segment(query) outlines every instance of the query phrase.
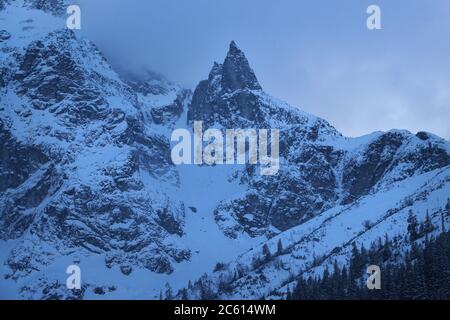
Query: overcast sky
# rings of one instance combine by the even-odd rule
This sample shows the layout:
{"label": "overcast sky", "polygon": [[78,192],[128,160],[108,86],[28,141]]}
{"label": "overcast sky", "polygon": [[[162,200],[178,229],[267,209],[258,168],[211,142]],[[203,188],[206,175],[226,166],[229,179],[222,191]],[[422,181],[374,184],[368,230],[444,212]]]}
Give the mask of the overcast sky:
{"label": "overcast sky", "polygon": [[[379,130],[388,130],[392,128],[407,129],[413,132],[425,130],[450,139],[450,0],[371,0],[304,0],[104,0],[80,0],[82,11],[82,34],[95,42],[111,62],[120,65],[149,68],[189,88],[194,88],[199,81],[206,78],[214,61],[223,62],[230,40],[235,40],[247,56],[263,88],[270,94],[306,111],[324,118],[347,136],[356,136]],[[366,27],[366,9],[372,3],[381,7],[382,30],[369,31]]]}

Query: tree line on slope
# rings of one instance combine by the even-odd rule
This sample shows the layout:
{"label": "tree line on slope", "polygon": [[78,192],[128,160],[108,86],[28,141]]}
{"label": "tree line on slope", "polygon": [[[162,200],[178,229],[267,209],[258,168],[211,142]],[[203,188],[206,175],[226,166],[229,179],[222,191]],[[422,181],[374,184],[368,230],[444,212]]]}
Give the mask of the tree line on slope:
{"label": "tree line on slope", "polygon": [[[335,262],[331,273],[328,269],[324,270],[322,277],[300,278],[292,291],[288,290],[286,299],[291,300],[358,299],[399,299],[403,300],[420,299],[450,299],[450,232],[445,230],[444,218],[450,215],[450,199],[444,209],[441,212],[441,233],[435,238],[430,237],[430,233],[435,230],[428,212],[424,221],[420,224],[412,211],[410,211],[408,217],[407,237],[411,243],[411,249],[406,252],[399,263],[397,257],[392,256],[396,240],[390,240],[387,236],[382,240],[381,238],[368,249],[363,246],[359,248],[353,243],[351,256],[348,266],[341,267]],[[368,276],[366,272],[369,265],[378,265],[381,269],[381,290],[369,290],[366,285],[366,280]],[[424,240],[422,245],[416,244],[420,238]]]}

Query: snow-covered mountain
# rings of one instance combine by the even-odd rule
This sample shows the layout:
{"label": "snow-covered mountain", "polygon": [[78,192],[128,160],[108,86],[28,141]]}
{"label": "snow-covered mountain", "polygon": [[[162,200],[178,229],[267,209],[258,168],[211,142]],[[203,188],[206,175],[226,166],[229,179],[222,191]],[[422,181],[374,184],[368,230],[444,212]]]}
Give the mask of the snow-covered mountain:
{"label": "snow-covered mountain", "polygon": [[[154,272],[169,273],[173,271],[173,264],[189,258],[191,252],[180,241],[184,219],[184,205],[169,195],[175,193],[179,184],[179,175],[170,160],[170,148],[167,137],[151,126],[153,122],[164,123],[171,113],[177,114],[171,105],[184,103],[182,90],[164,83],[149,83],[148,87],[158,88],[158,92],[151,92],[153,99],[152,104],[148,103],[146,95],[123,80],[109,65],[99,51],[89,41],[77,39],[73,32],[64,28],[65,21],[45,13],[13,4],[1,12],[2,26],[11,37],[0,42],[2,75],[0,128],[2,157],[1,168],[1,238],[15,242],[3,260],[9,268],[6,278],[18,280],[35,273],[62,257],[82,250],[94,254],[104,254],[104,267],[118,266],[125,275],[138,265]],[[153,110],[154,121],[149,118]],[[132,82],[137,85],[139,78]]]}
{"label": "snow-covered mountain", "polygon": [[[395,239],[398,256],[412,244],[405,238],[407,213],[411,209],[424,221],[427,209],[438,234],[444,216],[444,225],[450,218],[442,213],[450,193],[450,143],[430,133],[401,131],[377,132],[358,138],[345,138],[326,121],[270,96],[264,91],[243,52],[232,42],[224,62],[214,64],[207,80],[201,81],[193,93],[152,72],[114,69],[93,44],[65,28],[64,1],[0,0],[0,263],[0,298],[72,298],[101,299],[128,298],[157,299],[168,283],[175,290],[188,286],[182,294],[194,298],[203,298],[208,287],[208,298],[281,298],[297,277],[307,274],[318,274],[335,260],[344,265],[348,259],[352,243],[368,245],[386,234]],[[170,157],[170,134],[174,128],[192,129],[193,121],[203,121],[204,127],[280,129],[280,170],[276,176],[261,176],[256,166],[174,166]],[[82,291],[72,291],[65,288],[66,268],[75,262],[82,268]],[[267,249],[272,253],[270,259],[264,259]]]}

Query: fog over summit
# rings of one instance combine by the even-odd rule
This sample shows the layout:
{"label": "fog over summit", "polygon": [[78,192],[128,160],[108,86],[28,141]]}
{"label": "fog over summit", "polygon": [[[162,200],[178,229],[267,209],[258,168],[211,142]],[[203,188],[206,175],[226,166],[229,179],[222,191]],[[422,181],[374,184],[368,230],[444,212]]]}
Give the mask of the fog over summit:
{"label": "fog over summit", "polygon": [[347,136],[359,136],[379,130],[385,131],[395,127],[409,130],[414,133],[421,131],[433,132],[450,139],[450,129],[446,120],[450,115],[450,66],[446,61],[450,51],[450,44],[445,40],[450,34],[450,27],[447,22],[450,9],[447,0],[437,0],[426,4],[419,1],[381,1],[377,4],[382,8],[382,30],[369,31],[366,27],[368,1],[351,1],[344,3],[323,0],[317,1],[286,1],[281,4],[265,0],[211,2],[203,0],[193,2],[156,0],[152,2],[108,0],[89,1],[81,0],[84,21],[81,32],[99,46],[110,61],[116,65],[146,67],[192,90],[209,70],[213,61],[222,61],[224,51],[232,38],[243,49],[258,73],[259,81],[266,91],[296,106],[327,119]]}

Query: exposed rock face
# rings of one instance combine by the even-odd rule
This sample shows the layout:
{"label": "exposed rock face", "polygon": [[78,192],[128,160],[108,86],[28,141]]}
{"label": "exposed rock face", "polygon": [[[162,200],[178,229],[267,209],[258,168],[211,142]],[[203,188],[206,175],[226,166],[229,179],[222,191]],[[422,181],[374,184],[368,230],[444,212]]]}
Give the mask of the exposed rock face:
{"label": "exposed rock face", "polygon": [[162,76],[147,70],[141,71],[118,69],[120,73],[120,77],[137,95],[139,103],[143,106],[143,111],[145,118],[144,120],[171,130],[175,124],[180,118],[184,110],[186,105],[190,102],[192,95],[191,91],[183,88],[169,81]]}
{"label": "exposed rock face", "polygon": [[25,0],[24,5],[30,8],[40,10],[56,15],[60,16],[66,13],[66,10],[68,6],[75,3],[65,0]]}
{"label": "exposed rock face", "polygon": [[[202,120],[206,126],[219,125],[225,126],[232,125],[236,126],[237,122],[245,122],[249,124],[259,123],[263,122],[263,115],[258,105],[258,95],[252,91],[260,91],[261,87],[243,52],[238,48],[234,42],[231,42],[229,51],[223,64],[219,64],[215,63],[209,75],[208,80],[202,81],[197,87],[194,93],[188,115],[188,121],[191,123],[196,120]],[[225,95],[230,98],[224,99]]]}
{"label": "exposed rock face", "polygon": [[12,0],[0,0],[0,10],[6,9],[5,8],[9,3],[10,5],[10,1]]}
{"label": "exposed rock face", "polygon": [[11,37],[10,33],[5,30],[0,30],[0,42],[3,41],[7,40]]}
{"label": "exposed rock face", "polygon": [[[80,49],[76,54],[83,54],[94,53],[95,63],[105,66],[106,62],[95,47],[89,44],[79,47],[72,30],[56,31],[41,40],[31,43],[21,61],[14,78],[17,82],[16,93],[30,101],[34,109],[43,110],[51,108],[50,112],[59,115],[68,124],[70,123],[76,125],[102,119],[108,116],[117,119],[123,119],[126,115],[120,110],[111,110],[104,96],[103,88],[112,87],[128,100],[132,107],[136,107],[137,101],[130,89],[116,81],[112,81],[105,74],[101,74],[93,70],[87,74],[84,64],[77,63],[74,50]],[[72,99],[67,99],[68,95]]]}
{"label": "exposed rock face", "polygon": [[395,131],[373,135],[373,139],[356,144],[344,137],[324,120],[304,113],[265,94],[262,90],[242,51],[232,42],[224,63],[214,65],[207,80],[200,82],[195,91],[189,108],[188,119],[191,123],[196,120],[204,122],[204,127],[235,128],[264,128],[281,129],[280,142],[281,168],[275,177],[261,177],[255,167],[248,167],[240,176],[241,181],[248,186],[247,194],[230,201],[225,200],[215,211],[216,220],[228,236],[237,237],[243,230],[252,236],[265,235],[270,237],[308,220],[326,210],[339,204],[348,204],[371,192],[378,186],[400,180],[418,174],[447,166],[450,160],[444,140],[436,138],[424,139],[424,133],[417,137],[407,132]]}
{"label": "exposed rock face", "polygon": [[141,94],[145,96],[166,95],[172,90],[175,85],[166,80],[163,76],[157,74],[151,71],[145,70],[140,72],[133,70],[126,70],[122,68],[117,67],[120,77],[123,81],[127,84],[136,92]]}
{"label": "exposed rock face", "polygon": [[[220,198],[208,212],[213,228],[218,223],[221,241],[263,241],[277,257],[260,259],[261,246],[256,246],[202,279],[216,289],[214,297],[226,298],[233,297],[255,298],[268,297],[274,292],[282,294],[284,286],[295,276],[312,269],[312,257],[317,253],[323,256],[323,263],[335,256],[344,261],[351,241],[368,242],[385,233],[396,234],[403,232],[397,225],[406,219],[406,211],[414,205],[424,210],[429,209],[434,223],[439,220],[441,203],[450,192],[450,149],[449,142],[424,131],[414,135],[406,131],[394,130],[353,139],[345,138],[325,120],[315,117],[270,96],[263,91],[243,52],[232,42],[224,62],[214,65],[207,80],[200,82],[193,94],[151,72],[139,74],[114,70],[92,43],[77,38],[73,32],[65,29],[53,29],[38,36],[29,31],[42,24],[30,18],[20,34],[13,33],[6,27],[0,33],[0,243],[7,271],[1,281],[13,281],[20,286],[18,298],[81,299],[90,294],[103,296],[117,290],[113,284],[85,283],[80,291],[68,291],[62,282],[47,275],[49,268],[96,258],[96,266],[130,280],[145,269],[154,273],[170,274],[195,254],[185,236],[196,227],[187,223],[187,214],[196,222],[203,222],[205,207],[200,203],[189,203],[187,211],[181,195],[182,171],[171,163],[170,132],[177,126],[203,120],[204,128],[280,129],[280,170],[276,176],[261,176],[256,165],[237,168],[230,179],[242,188],[228,197]],[[47,19],[54,19],[64,10],[64,1],[44,1],[28,0],[24,8],[34,8],[49,13]],[[222,180],[215,181],[219,190],[229,182],[221,175]],[[196,288],[190,289],[190,297],[199,298]],[[12,1],[0,0],[0,10]],[[283,248],[278,251],[277,240],[283,240]]]}
{"label": "exposed rock face", "polygon": [[221,74],[221,87],[223,91],[233,92],[233,91],[246,89],[253,90],[261,90],[261,87],[243,52],[239,49],[233,40],[230,44],[229,52],[222,66],[216,65],[212,72],[213,77],[220,76]]}
{"label": "exposed rock face", "polygon": [[378,184],[381,186],[410,177],[414,175],[420,174],[444,167],[450,164],[450,156],[447,151],[445,141],[441,139],[433,139],[425,141],[407,132],[396,131],[392,131],[381,135],[372,141],[362,150],[363,154],[359,156],[353,156],[345,164],[343,175],[343,185],[349,196],[343,200],[346,203],[351,202],[356,199],[371,192]]}
{"label": "exposed rock face", "polygon": [[[121,266],[126,274],[128,265],[140,266],[159,273],[172,273],[174,264],[190,258],[190,250],[177,241],[183,233],[185,206],[158,188],[162,186],[176,190],[178,185],[178,174],[170,159],[169,138],[152,131],[145,119],[146,107],[152,113],[155,106],[146,106],[132,87],[123,82],[92,43],[77,39],[71,30],[61,29],[34,40],[23,48],[17,48],[7,38],[1,49],[0,69],[7,71],[2,76],[0,119],[0,236],[1,240],[18,239],[17,245],[12,249],[6,261],[11,271],[9,277],[19,279],[44,268],[61,255],[78,250],[82,253],[105,255],[105,267]],[[175,121],[185,100],[175,100],[170,104],[176,106],[161,115],[161,123],[172,112],[170,118]],[[31,1],[30,6],[55,13],[57,5],[63,2]]]}
{"label": "exposed rock face", "polygon": [[[245,231],[253,236],[264,234],[270,237],[279,230],[285,230],[304,221],[332,205],[339,199],[336,193],[337,182],[333,169],[342,155],[338,151],[320,145],[320,140],[328,136],[340,138],[340,134],[325,121],[306,114],[265,94],[262,90],[242,51],[232,42],[225,61],[222,65],[215,64],[210,73],[208,80],[202,81],[195,90],[188,114],[188,119],[191,123],[195,120],[203,120],[204,127],[239,128],[269,128],[281,130],[280,145],[282,164],[280,172],[274,177],[260,177],[256,169],[249,166],[241,177],[243,183],[248,184],[248,193],[242,197],[231,201],[226,201],[216,209],[215,213],[217,222],[224,227],[224,232],[231,237],[236,237],[240,232]],[[251,219],[247,219],[249,214],[253,215]]]}
{"label": "exposed rock face", "polygon": [[[368,245],[386,234],[396,238],[397,256],[411,245],[403,236],[406,229],[408,210],[413,210],[424,220],[427,207],[433,218],[436,232],[443,229],[441,225],[450,222],[441,212],[450,191],[450,146],[448,141],[425,132],[414,135],[407,131],[394,130],[384,133],[378,132],[359,138],[345,138],[324,120],[304,113],[265,94],[255,81],[224,81],[224,66],[215,64],[207,80],[200,82],[195,91],[189,111],[189,121],[201,120],[214,127],[225,128],[276,128],[281,130],[280,143],[281,164],[279,174],[272,176],[260,176],[255,167],[248,166],[234,176],[246,187],[246,192],[236,198],[222,201],[214,212],[216,221],[224,233],[231,238],[238,238],[243,232],[253,237],[264,235],[270,239],[265,244],[272,255],[267,256],[262,245],[243,254],[222,268],[200,278],[188,291],[189,298],[201,298],[207,289],[209,298],[236,298],[253,299],[282,297],[294,285],[293,275],[321,273],[324,267],[332,268],[335,259],[346,259],[351,253],[351,243]],[[226,59],[239,52],[241,67],[234,66],[233,70],[241,69],[248,76],[248,63],[233,42]],[[283,249],[278,248],[279,240]],[[320,261],[315,260],[321,254]]]}
{"label": "exposed rock face", "polygon": [[175,123],[180,117],[184,110],[184,108],[191,96],[191,92],[188,90],[181,91],[173,102],[167,105],[163,105],[159,107],[152,108],[151,113],[152,119],[155,124],[159,125],[163,125],[170,126],[175,124]]}
{"label": "exposed rock face", "polygon": [[77,3],[77,1],[57,0],[23,0],[23,2],[19,2],[18,0],[0,0],[0,10],[6,9],[7,5],[14,4],[22,4],[24,7],[32,9],[40,10],[57,16],[61,16],[65,14],[68,6]]}

